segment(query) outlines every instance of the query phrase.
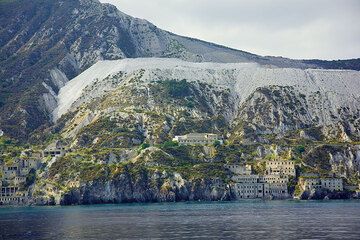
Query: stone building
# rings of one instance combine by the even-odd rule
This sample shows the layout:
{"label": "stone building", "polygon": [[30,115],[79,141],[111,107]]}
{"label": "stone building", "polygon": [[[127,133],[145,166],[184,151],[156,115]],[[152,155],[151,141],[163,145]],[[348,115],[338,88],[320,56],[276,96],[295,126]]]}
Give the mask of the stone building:
{"label": "stone building", "polygon": [[21,159],[14,159],[13,163],[9,164],[3,164],[1,167],[1,174],[0,185],[1,189],[0,196],[0,205],[7,204],[18,204],[23,202],[26,197],[26,192],[22,189],[26,181],[28,175],[31,169],[37,169],[40,167],[41,163],[40,159],[28,159],[30,158],[25,159],[19,158]]}
{"label": "stone building", "polygon": [[268,196],[269,191],[269,187],[268,184],[260,183],[236,183],[234,186],[236,195],[238,199],[260,198],[264,198],[267,196]]}
{"label": "stone building", "polygon": [[299,182],[301,187],[304,191],[306,190],[310,190],[317,189],[321,187],[320,179],[318,178],[300,178],[300,180]]}
{"label": "stone building", "polygon": [[279,174],[291,176],[295,176],[296,174],[295,165],[294,161],[286,160],[268,160],[270,161],[266,161],[266,172],[269,174]]}
{"label": "stone building", "polygon": [[289,181],[288,176],[284,175],[274,174],[272,175],[267,175],[261,176],[260,181],[264,182],[269,184],[269,194],[271,197],[280,198],[287,198],[288,196],[288,183]]}
{"label": "stone building", "polygon": [[25,199],[25,194],[23,193],[19,193],[18,191],[18,187],[3,187],[5,186],[1,187],[0,198],[0,205],[9,204],[16,204],[23,203]]}
{"label": "stone building", "polygon": [[232,177],[232,178],[236,183],[234,184],[234,188],[236,195],[238,199],[255,198],[264,198],[268,193],[268,185],[263,183],[264,182],[260,182],[260,176],[255,174],[251,174],[247,175],[237,175]]}
{"label": "stone building", "polygon": [[18,169],[19,169],[17,164],[15,163],[14,163],[10,165],[4,165],[3,168],[3,179],[6,181],[10,180],[14,178],[15,178],[15,175],[16,177],[18,173]]}
{"label": "stone building", "polygon": [[0,205],[9,204],[16,204],[23,203],[25,199],[25,193],[22,193],[18,192],[18,187],[3,187],[5,186],[1,187],[0,198]]}
{"label": "stone building", "polygon": [[331,191],[343,191],[343,180],[340,178],[323,178],[325,179],[321,179],[321,188],[323,188],[327,189]]}
{"label": "stone building", "polygon": [[65,148],[60,141],[55,141],[55,142],[49,145],[43,152],[43,157],[49,157],[47,156],[56,157],[61,157],[65,155],[66,154],[66,150]]}
{"label": "stone building", "polygon": [[239,199],[248,198],[288,198],[288,186],[287,188],[288,181],[288,177],[283,175],[261,175],[251,174],[249,175],[237,175],[232,177],[232,180],[235,181],[234,187],[236,195]]}
{"label": "stone building", "polygon": [[179,143],[179,145],[208,145],[213,144],[217,141],[219,141],[221,145],[223,143],[222,139],[216,134],[206,133],[189,133],[189,134],[181,136],[175,136],[172,140]]}
{"label": "stone building", "polygon": [[280,183],[278,184],[282,183],[287,184],[289,180],[288,176],[287,175],[273,174],[269,174],[271,175],[266,175],[260,176],[260,180],[264,182],[271,183]]}
{"label": "stone building", "polygon": [[343,184],[343,180],[340,178],[312,178],[300,177],[299,184],[303,191],[310,191],[318,189],[327,189],[331,191],[343,191],[344,189]]}

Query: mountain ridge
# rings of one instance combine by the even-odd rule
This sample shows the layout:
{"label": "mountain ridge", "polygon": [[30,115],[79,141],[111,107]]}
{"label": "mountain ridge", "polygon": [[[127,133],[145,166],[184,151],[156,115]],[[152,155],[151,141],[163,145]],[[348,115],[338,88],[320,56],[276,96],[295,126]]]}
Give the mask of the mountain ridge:
{"label": "mountain ridge", "polygon": [[82,0],[60,1],[38,0],[33,1],[16,0],[12,1],[1,1],[0,6],[0,33],[2,37],[0,41],[0,77],[1,81],[0,96],[0,125],[6,134],[16,138],[25,140],[36,130],[51,125],[51,113],[56,105],[56,94],[64,84],[100,60],[112,60],[125,58],[146,57],[157,57],[178,58],[189,61],[200,62],[208,61],[219,62],[257,62],[264,65],[274,65],[280,67],[314,68],[324,66],[335,68],[347,68],[359,70],[360,59],[331,63],[316,60],[308,62],[275,57],[264,57],[195,39],[183,37],[160,29],[145,20],[133,18],[117,10],[117,8],[109,4],[102,4],[96,0]]}

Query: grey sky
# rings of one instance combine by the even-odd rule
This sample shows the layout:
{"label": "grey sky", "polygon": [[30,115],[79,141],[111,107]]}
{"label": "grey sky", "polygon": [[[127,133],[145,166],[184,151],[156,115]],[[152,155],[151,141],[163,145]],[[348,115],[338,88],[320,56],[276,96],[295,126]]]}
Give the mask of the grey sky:
{"label": "grey sky", "polygon": [[189,36],[262,55],[282,56],[293,58],[309,58],[332,59],[360,58],[360,0],[101,0],[115,5],[122,11],[132,16],[148,20],[160,28],[185,36]]}

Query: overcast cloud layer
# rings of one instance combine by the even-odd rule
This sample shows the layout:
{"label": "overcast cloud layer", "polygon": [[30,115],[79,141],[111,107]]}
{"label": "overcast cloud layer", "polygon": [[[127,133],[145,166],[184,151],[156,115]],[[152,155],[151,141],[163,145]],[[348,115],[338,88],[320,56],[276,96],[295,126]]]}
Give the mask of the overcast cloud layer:
{"label": "overcast cloud layer", "polygon": [[108,2],[117,6],[119,10],[135,17],[142,18],[150,21],[160,28],[182,35],[193,37],[261,55],[281,56],[298,59],[311,58],[328,59],[360,58],[360,0],[100,0],[104,2]]}

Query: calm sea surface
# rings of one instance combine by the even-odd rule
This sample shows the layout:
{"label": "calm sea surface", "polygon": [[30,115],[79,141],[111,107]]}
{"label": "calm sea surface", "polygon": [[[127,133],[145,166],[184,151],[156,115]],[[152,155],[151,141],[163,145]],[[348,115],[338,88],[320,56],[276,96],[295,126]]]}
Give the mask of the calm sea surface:
{"label": "calm sea surface", "polygon": [[0,207],[0,239],[181,239],[317,239],[360,239],[360,201],[258,201],[207,203],[175,203],[153,204],[134,204],[56,207],[17,207],[13,208],[5,207]]}

